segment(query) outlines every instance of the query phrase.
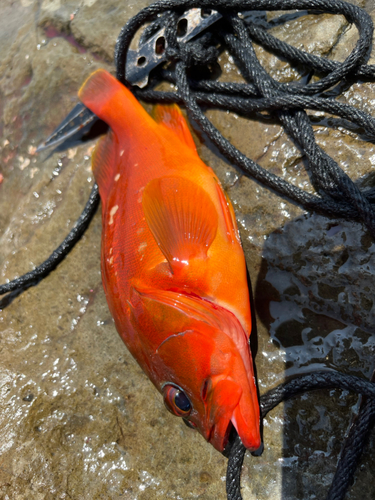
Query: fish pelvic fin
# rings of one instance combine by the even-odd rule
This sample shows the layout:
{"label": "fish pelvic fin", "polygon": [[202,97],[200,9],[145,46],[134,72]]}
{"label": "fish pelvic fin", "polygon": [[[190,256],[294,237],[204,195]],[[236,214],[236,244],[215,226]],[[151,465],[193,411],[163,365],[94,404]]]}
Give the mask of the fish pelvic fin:
{"label": "fish pelvic fin", "polygon": [[206,191],[194,182],[182,177],[162,177],[151,181],[144,190],[142,203],[146,221],[160,249],[170,265],[173,272],[185,265],[193,258],[206,258],[208,250],[216,236],[218,224],[218,215],[214,205]]}
{"label": "fish pelvic fin", "polygon": [[191,149],[196,153],[196,146],[186,121],[180,109],[175,103],[171,105],[156,105],[153,113],[153,117],[157,123],[162,125],[166,127],[176,135],[180,141],[187,145]]}

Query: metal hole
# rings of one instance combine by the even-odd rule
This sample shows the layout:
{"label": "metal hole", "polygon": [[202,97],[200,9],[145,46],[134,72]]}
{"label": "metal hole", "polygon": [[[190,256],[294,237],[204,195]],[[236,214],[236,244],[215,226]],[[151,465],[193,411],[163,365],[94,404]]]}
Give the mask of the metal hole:
{"label": "metal hole", "polygon": [[162,36],[156,40],[155,47],[155,53],[158,55],[160,55],[164,53],[165,49],[165,38]]}
{"label": "metal hole", "polygon": [[184,19],[180,19],[177,25],[177,35],[178,37],[182,37],[186,35],[187,31],[188,23],[187,19],[183,18]]}
{"label": "metal hole", "polygon": [[142,56],[138,58],[137,63],[138,66],[144,66],[146,63],[146,57]]}
{"label": "metal hole", "polygon": [[213,10],[205,8],[207,9],[201,9],[201,16],[202,18],[206,18],[210,16],[212,13],[212,11]]}

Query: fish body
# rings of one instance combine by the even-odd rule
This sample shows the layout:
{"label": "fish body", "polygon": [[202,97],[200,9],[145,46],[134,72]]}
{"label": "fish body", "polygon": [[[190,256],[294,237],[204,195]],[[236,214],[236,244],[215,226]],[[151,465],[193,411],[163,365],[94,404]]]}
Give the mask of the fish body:
{"label": "fish body", "polygon": [[167,408],[176,415],[184,418],[221,452],[225,447],[231,426],[235,426],[246,447],[254,451],[260,446],[259,407],[248,340],[251,332],[251,318],[245,261],[233,209],[213,171],[200,160],[186,122],[177,106],[157,106],[153,119],[126,88],[107,72],[100,70],[89,77],[79,92],[80,100],[110,127],[110,132],[99,141],[93,156],[93,170],[99,189],[102,205],[102,279],[109,307],[119,333],[132,354],[163,396]]}

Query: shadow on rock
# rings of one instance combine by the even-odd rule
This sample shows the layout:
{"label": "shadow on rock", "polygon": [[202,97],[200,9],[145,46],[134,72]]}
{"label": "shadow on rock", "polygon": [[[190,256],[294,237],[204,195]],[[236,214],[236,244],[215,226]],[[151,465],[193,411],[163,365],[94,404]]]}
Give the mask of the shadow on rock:
{"label": "shadow on rock", "polygon": [[[361,224],[347,221],[336,221],[317,215],[308,214],[297,218],[269,235],[264,246],[262,263],[255,289],[255,305],[258,317],[267,329],[274,345],[278,347],[278,359],[284,362],[286,377],[309,371],[330,368],[355,375],[369,377],[374,369],[375,337],[374,321],[375,317],[375,244]],[[334,390],[306,394],[284,405],[282,466],[283,480],[283,499],[325,498],[334,474],[338,457],[345,434],[352,417],[352,407],[356,405],[357,396]],[[367,493],[370,498],[372,485],[366,479],[366,473],[361,472],[353,489]],[[374,457],[364,454],[361,470],[372,471],[375,464]]]}

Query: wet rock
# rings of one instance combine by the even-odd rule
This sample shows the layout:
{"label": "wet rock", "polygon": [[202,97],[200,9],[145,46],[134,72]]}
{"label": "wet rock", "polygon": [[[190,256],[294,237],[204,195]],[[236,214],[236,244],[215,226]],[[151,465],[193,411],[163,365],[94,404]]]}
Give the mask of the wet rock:
{"label": "wet rock", "polygon": [[[270,33],[277,38],[301,50],[315,55],[328,56],[332,49],[336,44],[345,28],[348,24],[347,20],[342,16],[326,14],[320,14],[306,15],[307,11],[298,11],[295,13],[270,13],[267,20],[275,27],[270,28]],[[302,71],[281,60],[261,47],[256,45],[256,52],[259,59],[263,66],[272,77],[279,81],[286,82],[298,80],[303,76],[307,76],[308,73],[305,67]],[[306,33],[310,34],[306,38]]]}
{"label": "wet rock", "polygon": [[[284,322],[282,309],[301,326],[301,335],[307,335],[305,341],[314,342],[317,355],[328,360],[329,345],[324,348],[319,342],[322,338],[308,326],[313,318],[306,318],[305,325],[310,332],[304,331],[302,316],[305,307],[323,316],[320,321],[322,330],[329,320],[325,315],[342,323],[336,325],[337,329],[347,330],[340,342],[338,333],[329,342],[336,352],[335,366],[339,366],[338,357],[340,357],[338,346],[342,341],[342,347],[348,356],[349,350],[344,340],[348,335],[353,338],[361,338],[360,343],[364,350],[369,349],[367,362],[362,358],[358,364],[358,370],[369,377],[372,366],[372,359],[375,343],[373,324],[375,310],[373,306],[372,271],[375,261],[375,246],[366,232],[357,224],[346,221],[336,223],[315,215],[298,218],[283,227],[283,231],[271,234],[264,247],[265,270],[266,278],[279,292],[280,302],[284,304],[281,308],[274,303],[275,308],[271,314],[277,321]],[[293,311],[285,305],[284,300],[299,306]],[[313,357],[310,351],[309,363]],[[274,332],[279,327],[275,325]]]}
{"label": "wet rock", "polygon": [[[119,339],[105,301],[100,274],[101,220],[98,212],[80,243],[48,278],[19,295],[15,294],[0,301],[0,497],[6,499],[122,498],[129,499],[225,499],[226,460],[196,433],[164,410],[162,400]],[[90,163],[94,142],[60,153],[35,155],[35,149],[77,102],[77,90],[87,76],[100,66],[113,71],[112,56],[116,37],[122,25],[147,3],[92,0],[23,0],[0,4],[0,46],[3,55],[0,67],[0,173],[5,177],[0,186],[0,274],[2,282],[32,269],[46,258],[73,226],[87,199],[93,183]],[[309,214],[251,180],[229,164],[197,133],[198,149],[203,159],[215,169],[233,202],[236,211],[253,286],[257,319],[257,370],[261,394],[297,371],[328,367],[363,376],[370,376],[374,354],[374,245],[362,224]],[[243,472],[243,494],[244,500],[324,498],[335,470],[337,458],[357,398],[339,391],[305,395],[272,411],[264,421],[264,454],[260,457],[246,456]],[[206,115],[239,149],[270,171],[313,193],[303,155],[273,117],[255,115],[248,118],[211,110]],[[260,18],[273,23],[271,33],[290,44],[342,61],[356,42],[356,31],[341,16],[277,13]],[[374,145],[336,118],[309,112],[320,145],[339,162],[346,172],[365,187],[373,187]],[[367,452],[349,497],[353,499],[372,498],[374,456]],[[285,82],[305,76],[301,68],[293,68],[257,46],[258,57],[275,78]],[[375,83],[365,82],[346,89],[340,99],[368,111],[373,109]],[[223,81],[242,81],[233,60],[224,52],[220,60]]]}

